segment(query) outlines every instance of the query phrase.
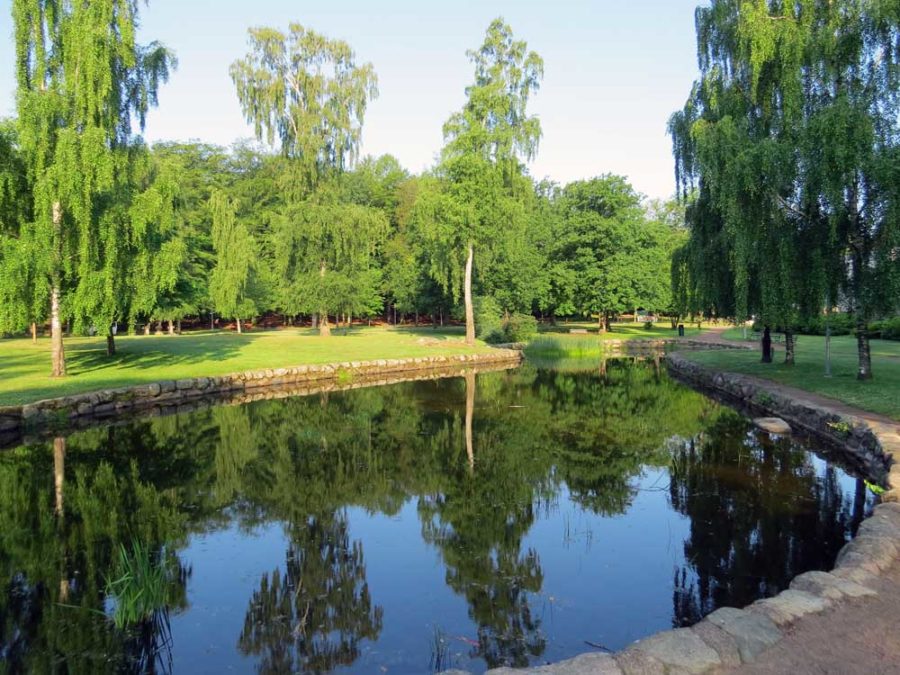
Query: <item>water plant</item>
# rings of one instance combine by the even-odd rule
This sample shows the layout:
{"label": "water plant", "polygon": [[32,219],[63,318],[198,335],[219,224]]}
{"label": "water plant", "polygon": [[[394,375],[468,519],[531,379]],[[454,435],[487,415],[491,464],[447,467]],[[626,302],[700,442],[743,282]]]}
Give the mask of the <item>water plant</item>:
{"label": "water plant", "polygon": [[117,628],[123,629],[150,619],[157,613],[167,608],[172,577],[166,564],[164,550],[157,556],[139,541],[133,539],[130,549],[123,544],[120,545],[113,575],[106,580],[106,595],[114,601],[114,610],[111,618]]}

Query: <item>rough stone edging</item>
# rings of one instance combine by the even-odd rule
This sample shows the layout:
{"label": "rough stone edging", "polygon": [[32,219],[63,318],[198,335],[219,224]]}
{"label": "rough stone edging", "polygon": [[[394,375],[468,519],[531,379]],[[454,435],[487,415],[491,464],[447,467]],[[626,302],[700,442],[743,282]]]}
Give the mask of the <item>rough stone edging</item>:
{"label": "rough stone edging", "polygon": [[463,366],[520,362],[523,356],[519,351],[497,349],[483,353],[345,362],[248,371],[220,376],[167,380],[149,384],[109,389],[40,401],[19,406],[0,407],[0,434],[12,435],[42,428],[65,429],[84,419],[108,420],[125,413],[164,406],[177,406],[202,398],[237,394],[266,388],[331,381],[336,382],[419,371],[446,370]]}
{"label": "rough stone edging", "polygon": [[[811,571],[795,577],[787,589],[774,597],[760,599],[743,609],[726,607],[718,609],[690,628],[679,628],[654,634],[641,639],[618,653],[587,653],[558,663],[527,669],[500,668],[489,670],[487,675],[518,675],[524,673],[548,675],[625,675],[679,673],[713,673],[754,661],[759,655],[777,643],[792,624],[804,616],[821,612],[843,600],[876,595],[869,586],[900,557],[900,463],[887,471],[894,459],[900,462],[900,451],[893,439],[888,440],[880,429],[870,427],[864,420],[767,390],[758,382],[737,374],[718,372],[695,363],[677,353],[667,355],[668,366],[674,376],[696,387],[742,405],[781,417],[794,426],[836,445],[865,465],[877,470],[890,488],[871,516],[862,522],[856,536],[840,550],[833,572]],[[447,671],[446,675],[466,675],[465,671]]]}

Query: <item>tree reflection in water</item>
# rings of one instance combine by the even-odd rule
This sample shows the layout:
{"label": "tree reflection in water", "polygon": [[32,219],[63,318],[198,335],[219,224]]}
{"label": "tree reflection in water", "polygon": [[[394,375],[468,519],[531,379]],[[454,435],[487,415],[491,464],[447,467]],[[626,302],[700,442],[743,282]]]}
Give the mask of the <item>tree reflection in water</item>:
{"label": "tree reflection in water", "polygon": [[[670,381],[654,364],[611,361],[541,370],[528,364],[518,370],[211,409],[74,434],[65,441],[24,447],[0,454],[0,571],[6,581],[0,597],[0,657],[9,672],[94,671],[104,668],[147,673],[167,667],[159,648],[167,642],[168,617],[186,609],[190,567],[174,576],[172,597],[163,614],[126,634],[100,614],[109,610],[105,589],[118,545],[136,538],[154,551],[179,552],[194,535],[237,525],[238,532],[278,523],[287,543],[242,605],[243,627],[230,646],[255,658],[259,672],[325,672],[340,667],[359,667],[366,650],[385,636],[387,601],[368,580],[363,536],[352,537],[353,513],[393,516],[413,502],[423,542],[440,555],[446,587],[465,602],[474,635],[468,655],[489,665],[523,666],[546,657],[549,644],[543,615],[549,553],[528,539],[538,521],[558,516],[563,503],[599,518],[625,514],[638,497],[644,470],[669,471],[671,507],[689,520],[689,532],[674,577],[674,625],[689,624],[721,605],[741,605],[783,588],[792,576],[807,569],[827,567],[868,506],[865,490],[843,495],[835,469],[816,465],[787,441],[752,432],[745,419]],[[421,651],[437,630],[423,625],[424,636],[410,636],[405,649]]]}
{"label": "tree reflection in water", "polygon": [[743,606],[786,589],[794,576],[829,563],[859,526],[866,508],[865,484],[857,479],[855,496],[843,494],[833,465],[818,471],[809,454],[797,452],[790,439],[752,429],[746,421],[733,415],[721,418],[702,438],[684,442],[673,452],[670,493],[673,507],[690,519],[690,535],[684,544],[685,564],[674,573],[673,626],[691,625],[721,606]]}

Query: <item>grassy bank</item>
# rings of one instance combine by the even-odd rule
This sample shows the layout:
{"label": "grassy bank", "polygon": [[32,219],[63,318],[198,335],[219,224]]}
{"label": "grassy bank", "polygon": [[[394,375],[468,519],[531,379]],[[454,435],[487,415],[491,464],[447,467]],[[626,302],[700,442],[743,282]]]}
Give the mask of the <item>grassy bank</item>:
{"label": "grassy bank", "polygon": [[[531,341],[525,351],[529,357],[564,359],[596,358],[604,354],[604,342],[623,340],[662,339],[677,337],[677,330],[672,330],[667,322],[664,326],[657,323],[652,329],[648,329],[642,324],[614,324],[612,332],[598,333],[596,324],[560,324],[552,328],[542,328],[538,336]],[[694,326],[685,330],[685,337],[694,336],[702,332]],[[579,330],[589,327],[593,332],[586,334],[568,332],[572,329]]]}
{"label": "grassy bank", "polygon": [[464,345],[461,331],[456,330],[357,328],[345,335],[340,333],[324,338],[307,329],[250,332],[242,335],[221,331],[173,336],[121,337],[117,339],[118,354],[107,358],[104,338],[72,338],[65,341],[69,376],[61,379],[50,378],[50,341],[41,338],[35,345],[28,339],[0,339],[0,405],[12,405],[108,388],[142,384],[169,379],[219,375],[250,370],[360,360],[386,359],[482,352],[490,349],[482,344],[470,349]]}
{"label": "grassy bank", "polygon": [[[857,359],[856,339],[850,336],[833,337],[831,343],[832,378],[824,377],[824,336],[799,336],[796,349],[796,364],[792,367],[783,365],[783,351],[778,345],[773,364],[761,364],[759,351],[746,351],[728,350],[691,353],[689,357],[703,364],[722,370],[747,374],[769,379],[787,385],[833,398],[852,406],[900,419],[900,342],[877,340],[871,341],[874,380],[862,383],[856,379]],[[724,337],[737,340],[741,338],[741,329],[725,331]]]}

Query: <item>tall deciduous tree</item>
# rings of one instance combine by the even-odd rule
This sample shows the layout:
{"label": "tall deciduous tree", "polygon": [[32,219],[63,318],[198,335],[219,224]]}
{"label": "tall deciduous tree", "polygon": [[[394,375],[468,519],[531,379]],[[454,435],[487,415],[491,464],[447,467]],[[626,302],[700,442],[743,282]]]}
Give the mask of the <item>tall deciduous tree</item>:
{"label": "tall deciduous tree", "polygon": [[220,314],[236,318],[238,334],[242,332],[242,319],[253,315],[258,311],[257,300],[260,294],[256,272],[257,249],[255,241],[245,225],[236,218],[236,204],[223,192],[218,190],[211,196],[210,207],[212,214],[212,244],[217,260],[210,278],[210,294],[215,307]]}
{"label": "tall deciduous tree", "polygon": [[500,237],[511,235],[510,229],[524,230],[524,215],[520,200],[532,187],[523,178],[522,160],[531,159],[536,152],[541,133],[539,119],[528,115],[527,105],[531,96],[539,87],[543,72],[543,61],[537,53],[528,50],[526,41],[515,40],[510,26],[499,18],[491,22],[481,48],[467,53],[475,68],[475,82],[466,89],[467,101],[462,110],[451,117],[444,126],[445,146],[439,172],[448,187],[440,197],[426,193],[420,217],[443,253],[443,260],[435,258],[432,263],[444,279],[462,269],[463,294],[466,318],[466,342],[473,345],[475,338],[472,281],[476,246],[487,248]]}
{"label": "tall deciduous tree", "polygon": [[293,159],[303,193],[311,191],[322,177],[351,164],[357,156],[367,102],[377,95],[377,80],[372,64],[357,65],[353,51],[346,42],[329,38],[292,22],[287,33],[271,28],[253,28],[249,30],[250,54],[232,64],[230,71],[244,115],[254,127],[257,138],[279,146],[283,156]]}
{"label": "tall deciduous tree", "polygon": [[16,51],[17,105],[21,144],[33,186],[35,222],[22,233],[33,256],[35,294],[45,293],[40,287],[49,288],[52,344],[52,375],[61,377],[66,371],[62,334],[62,313],[66,311],[67,292],[84,280],[80,273],[94,269],[93,261],[115,247],[120,233],[95,217],[94,208],[98,195],[113,188],[116,179],[114,156],[131,138],[133,121],[142,126],[149,108],[156,104],[158,85],[167,79],[174,55],[157,42],[144,47],[135,41],[139,4],[133,0],[94,0],[90,2],[59,2],[55,0],[13,0],[14,35]]}
{"label": "tall deciduous tree", "polygon": [[[684,109],[671,118],[678,178],[684,189],[699,188],[696,206],[689,213],[693,228],[691,247],[695,252],[708,244],[694,241],[701,237],[726,244],[732,255],[716,264],[729,268],[715,274],[721,280],[733,278],[735,314],[741,319],[751,313],[786,328],[786,361],[793,361],[791,328],[796,319],[835,304],[841,291],[856,315],[860,380],[872,377],[866,322],[886,301],[883,290],[898,273],[895,256],[898,226],[896,214],[897,139],[900,134],[900,48],[900,13],[896,2],[885,0],[804,0],[788,3],[759,0],[716,0],[697,12],[698,50],[701,74]],[[697,277],[709,276],[695,266]]]}

